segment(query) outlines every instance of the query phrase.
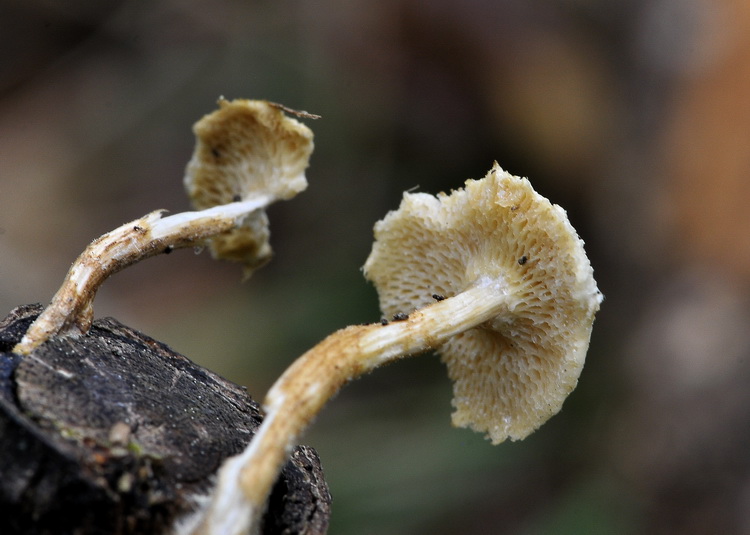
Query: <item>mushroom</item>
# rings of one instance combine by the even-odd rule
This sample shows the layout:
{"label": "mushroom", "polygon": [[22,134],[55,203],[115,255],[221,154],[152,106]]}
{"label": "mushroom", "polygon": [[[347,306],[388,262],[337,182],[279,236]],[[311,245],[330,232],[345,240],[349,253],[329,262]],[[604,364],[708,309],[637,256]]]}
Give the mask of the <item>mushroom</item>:
{"label": "mushroom", "polygon": [[[244,264],[244,278],[268,260],[270,254],[268,222],[263,209],[277,200],[289,199],[307,187],[305,172],[313,147],[313,134],[309,128],[283,113],[290,109],[265,101],[220,99],[218,110],[204,117],[193,126],[198,141],[186,172],[185,184],[196,210],[162,218],[163,210],[159,210],[124,225],[94,240],[72,265],[62,285],[49,305],[35,321],[14,349],[16,353],[27,354],[53,336],[74,336],[87,333],[93,318],[93,300],[100,285],[112,274],[143,259],[178,248],[201,246],[208,241],[215,257],[240,261]],[[294,112],[303,117],[318,117],[304,112]]]}
{"label": "mushroom", "polygon": [[[248,201],[263,195],[272,195],[275,200],[288,200],[308,187],[304,172],[313,148],[311,131],[304,125],[285,116],[283,110],[305,118],[319,118],[315,115],[295,111],[275,103],[243,100],[231,102],[221,99],[219,110],[199,120],[193,128],[197,138],[197,144],[192,158],[188,164],[184,182],[194,208],[200,210],[230,203]],[[214,258],[243,262],[244,266],[244,277],[248,278],[253,271],[267,262],[271,255],[267,214],[262,210],[255,210],[248,214],[237,228],[211,238],[209,245]]]}
{"label": "mushroom", "polygon": [[208,505],[181,532],[194,535],[255,533],[271,488],[290,450],[321,408],[345,383],[388,362],[435,348],[442,355],[454,384],[454,425],[465,426],[486,434],[493,443],[524,438],[559,410],[566,396],[574,389],[584,362],[594,318],[602,299],[581,241],[562,210],[535,192],[527,180],[512,176],[495,164],[484,179],[467,181],[464,188],[447,195],[405,194],[400,207],[375,225],[375,243],[363,271],[376,286],[385,318],[399,315],[399,321],[347,327],[329,336],[294,362],[272,387],[263,403],[267,416],[245,452],[225,461]]}

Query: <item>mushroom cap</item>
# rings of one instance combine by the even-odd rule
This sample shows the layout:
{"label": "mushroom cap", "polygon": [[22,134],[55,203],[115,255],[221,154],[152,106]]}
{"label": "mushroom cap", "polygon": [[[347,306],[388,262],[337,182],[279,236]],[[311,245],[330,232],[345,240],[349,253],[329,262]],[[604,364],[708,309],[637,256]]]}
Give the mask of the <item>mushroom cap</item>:
{"label": "mushroom cap", "polygon": [[[199,120],[193,127],[196,143],[193,155],[187,166],[184,184],[195,209],[200,210],[237,201],[244,201],[258,195],[270,195],[277,199],[290,199],[307,187],[305,173],[313,147],[313,133],[307,126],[285,115],[283,106],[260,100],[238,100],[228,101],[221,98],[219,102],[219,109]],[[259,210],[246,217],[239,228],[210,240],[210,247],[214,258],[238,261],[244,264],[246,277],[270,259],[272,252],[269,243],[268,218],[263,210]]]}
{"label": "mushroom cap", "polygon": [[364,267],[365,274],[377,287],[381,308],[386,317],[419,309],[434,302],[433,295],[452,297],[486,276],[501,280],[507,295],[507,310],[490,321],[456,335],[438,348],[454,386],[452,424],[485,433],[493,443],[524,438],[559,411],[565,398],[574,389],[583,366],[595,314],[602,299],[581,241],[563,210],[535,192],[528,180],[510,175],[496,164],[483,180],[467,180],[463,189],[436,196],[422,193],[405,194],[400,207],[375,225],[376,242]]}

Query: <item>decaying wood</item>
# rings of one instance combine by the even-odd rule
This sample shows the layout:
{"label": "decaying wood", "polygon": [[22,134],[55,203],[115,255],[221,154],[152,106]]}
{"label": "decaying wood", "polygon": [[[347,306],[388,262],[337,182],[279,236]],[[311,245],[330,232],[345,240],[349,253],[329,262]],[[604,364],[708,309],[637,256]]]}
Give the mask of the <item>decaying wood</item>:
{"label": "decaying wood", "polygon": [[[16,308],[0,325],[0,514],[3,534],[164,534],[175,518],[195,506],[195,496],[207,491],[223,458],[243,451],[261,420],[259,407],[243,389],[198,366],[162,344],[109,318],[95,322],[87,336],[51,340],[24,357],[10,352],[42,308],[36,304]],[[302,533],[312,535],[326,532],[331,500],[315,451],[302,445],[295,450],[273,492],[264,524],[264,533]]]}

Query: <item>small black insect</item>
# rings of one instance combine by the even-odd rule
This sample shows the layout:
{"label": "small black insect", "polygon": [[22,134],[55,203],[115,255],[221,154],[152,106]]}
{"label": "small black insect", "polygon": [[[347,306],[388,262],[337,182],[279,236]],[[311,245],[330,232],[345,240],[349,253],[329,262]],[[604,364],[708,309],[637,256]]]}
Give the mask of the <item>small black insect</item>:
{"label": "small black insect", "polygon": [[432,294],[432,298],[439,302],[445,299],[445,296],[438,294]]}
{"label": "small black insect", "polygon": [[133,229],[135,232],[139,232],[143,231],[143,228],[140,226],[137,225],[133,227]]}
{"label": "small black insect", "polygon": [[232,198],[232,202],[240,202],[242,200],[240,195],[239,194],[235,194]]}
{"label": "small black insect", "polygon": [[403,321],[408,319],[409,315],[405,313],[397,313],[393,315],[392,320],[395,321]]}
{"label": "small black insect", "polygon": [[528,260],[528,259],[524,254],[518,261],[518,262],[520,265],[524,265]]}
{"label": "small black insect", "polygon": [[172,246],[168,246],[164,249],[163,253],[165,254],[169,254],[173,251],[174,247]]}
{"label": "small black insect", "polygon": [[384,326],[389,324],[389,321],[386,319],[384,318],[380,320],[381,325],[383,325]]}

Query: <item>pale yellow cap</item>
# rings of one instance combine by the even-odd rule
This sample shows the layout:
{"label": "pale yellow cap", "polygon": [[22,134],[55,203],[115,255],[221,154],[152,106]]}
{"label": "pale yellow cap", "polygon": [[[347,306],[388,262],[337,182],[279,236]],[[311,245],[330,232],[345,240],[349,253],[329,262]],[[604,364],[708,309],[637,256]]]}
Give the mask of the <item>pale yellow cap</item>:
{"label": "pale yellow cap", "polygon": [[[313,133],[307,126],[285,115],[283,106],[260,100],[220,100],[218,110],[203,117],[192,127],[196,137],[196,147],[187,168],[184,183],[195,209],[200,210],[228,203],[247,200],[258,195],[270,195],[276,200],[291,198],[308,187],[305,174],[313,148]],[[212,239],[209,246],[215,258],[237,261],[244,264],[246,277],[270,259],[272,252],[269,243],[268,218],[262,209],[245,218],[242,226],[226,234]]]}
{"label": "pale yellow cap", "polygon": [[580,238],[570,224],[564,210],[533,191],[528,180],[510,175],[496,164],[484,179],[467,181],[464,189],[436,196],[421,193],[405,194],[399,209],[390,213],[375,225],[376,242],[364,268],[366,276],[377,286],[382,312],[388,317],[398,313],[410,313],[439,299],[452,297],[487,277],[498,281],[507,301],[507,310],[495,319],[453,337],[438,349],[454,384],[452,424],[486,433],[493,443],[524,438],[560,410],[565,397],[576,387],[588,347],[594,316],[602,300]]}

